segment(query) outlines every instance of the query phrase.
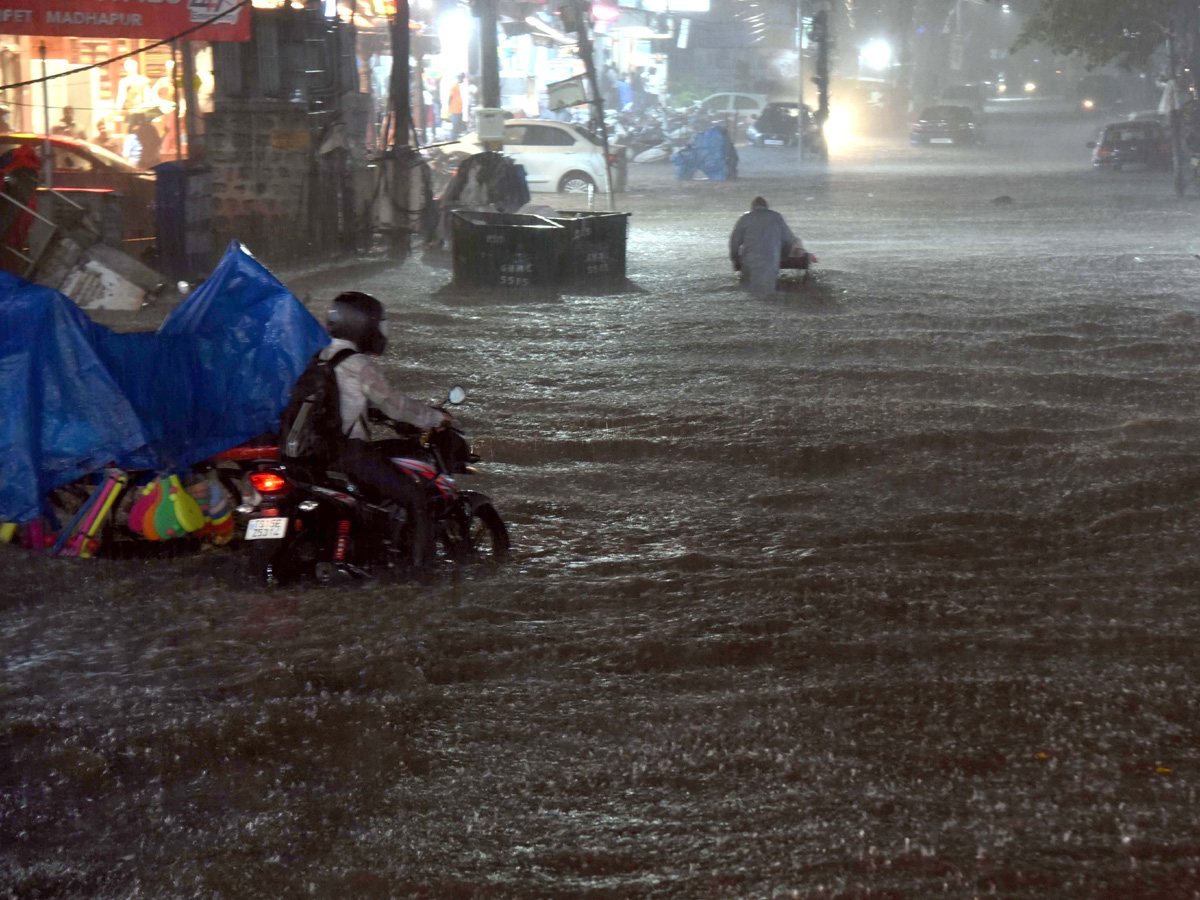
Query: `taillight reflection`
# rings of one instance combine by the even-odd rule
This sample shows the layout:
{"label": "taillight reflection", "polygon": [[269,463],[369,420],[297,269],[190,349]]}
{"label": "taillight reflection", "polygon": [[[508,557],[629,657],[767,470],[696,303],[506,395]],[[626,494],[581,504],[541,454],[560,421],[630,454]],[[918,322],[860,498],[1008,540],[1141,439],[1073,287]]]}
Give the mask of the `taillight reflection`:
{"label": "taillight reflection", "polygon": [[251,484],[260,494],[266,494],[275,493],[284,490],[287,485],[286,479],[273,472],[257,472],[252,474],[248,477]]}

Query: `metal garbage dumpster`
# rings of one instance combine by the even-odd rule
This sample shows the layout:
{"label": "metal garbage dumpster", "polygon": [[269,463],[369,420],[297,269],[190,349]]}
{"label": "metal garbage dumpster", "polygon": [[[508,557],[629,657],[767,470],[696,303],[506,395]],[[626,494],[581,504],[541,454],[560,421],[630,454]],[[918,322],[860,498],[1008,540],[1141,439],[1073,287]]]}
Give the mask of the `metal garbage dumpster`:
{"label": "metal garbage dumpster", "polygon": [[626,279],[626,248],[629,213],[616,212],[563,211],[549,219],[566,228],[567,244],[562,273],[564,281],[580,284],[622,284]]}
{"label": "metal garbage dumpster", "polygon": [[454,211],[451,217],[452,261],[455,284],[482,287],[519,288],[556,286],[561,281],[562,261],[567,243],[567,232],[563,225],[540,216],[520,214],[473,211]]}

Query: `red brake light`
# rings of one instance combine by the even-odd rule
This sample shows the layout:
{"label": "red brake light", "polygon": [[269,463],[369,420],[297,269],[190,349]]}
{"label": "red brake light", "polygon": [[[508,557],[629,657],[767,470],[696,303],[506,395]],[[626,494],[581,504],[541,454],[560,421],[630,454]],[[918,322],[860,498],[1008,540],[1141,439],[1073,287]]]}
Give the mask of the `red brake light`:
{"label": "red brake light", "polygon": [[258,492],[264,494],[277,492],[283,490],[286,486],[287,482],[284,478],[277,474],[272,472],[258,472],[250,474],[249,478],[252,485]]}
{"label": "red brake light", "polygon": [[1105,144],[1101,144],[1097,149],[1097,156],[1106,156],[1111,155],[1112,151],[1111,147]]}

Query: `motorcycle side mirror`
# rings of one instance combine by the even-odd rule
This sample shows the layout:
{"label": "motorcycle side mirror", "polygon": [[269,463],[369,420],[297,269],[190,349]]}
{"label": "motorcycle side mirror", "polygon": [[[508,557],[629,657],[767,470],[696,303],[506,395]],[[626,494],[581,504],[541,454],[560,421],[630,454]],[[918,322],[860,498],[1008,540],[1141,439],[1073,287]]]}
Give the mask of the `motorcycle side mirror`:
{"label": "motorcycle side mirror", "polygon": [[457,405],[461,404],[465,401],[467,394],[465,389],[459,385],[455,385],[450,390],[448,396],[448,402],[452,405]]}

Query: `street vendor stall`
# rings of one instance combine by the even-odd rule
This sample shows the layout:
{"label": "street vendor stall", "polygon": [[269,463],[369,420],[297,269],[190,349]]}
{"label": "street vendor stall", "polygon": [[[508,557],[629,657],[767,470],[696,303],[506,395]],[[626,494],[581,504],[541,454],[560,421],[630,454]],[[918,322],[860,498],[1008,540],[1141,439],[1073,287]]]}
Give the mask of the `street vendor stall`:
{"label": "street vendor stall", "polygon": [[50,492],[112,466],[151,477],[187,473],[193,465],[274,428],[294,384],[312,355],[329,340],[322,326],[284,286],[235,241],[207,281],[173,311],[156,332],[118,333],[97,324],[62,294],[0,272],[0,403],[7,412],[0,422],[0,522],[31,523],[44,514]]}

